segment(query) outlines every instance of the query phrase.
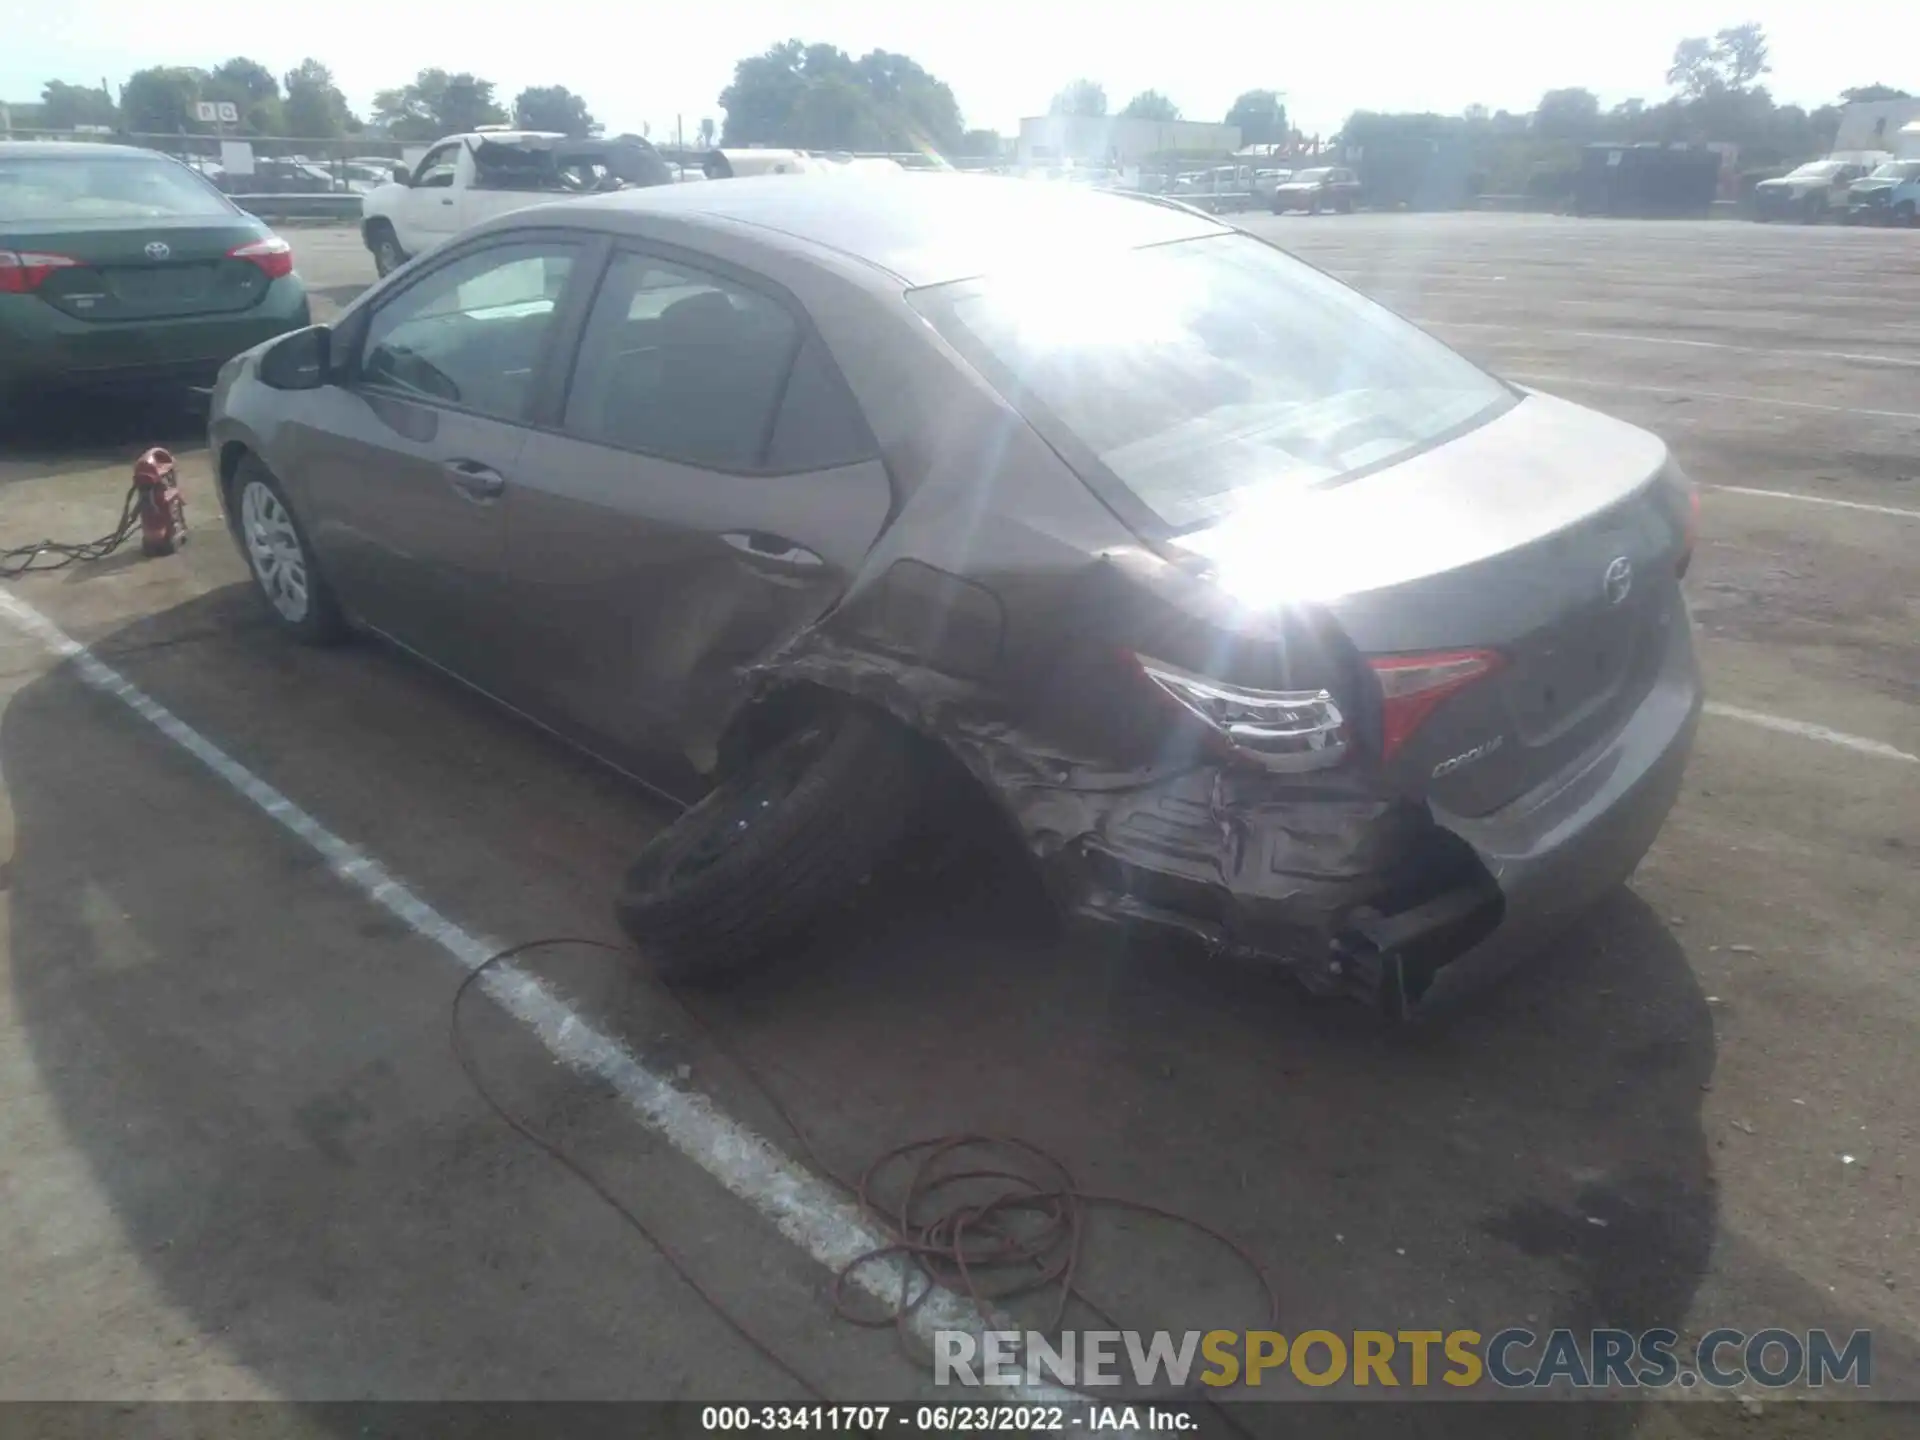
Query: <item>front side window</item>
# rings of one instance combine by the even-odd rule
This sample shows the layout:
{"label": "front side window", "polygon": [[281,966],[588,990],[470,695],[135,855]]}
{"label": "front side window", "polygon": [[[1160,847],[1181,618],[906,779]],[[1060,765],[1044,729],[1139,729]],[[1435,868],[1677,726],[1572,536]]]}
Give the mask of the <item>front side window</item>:
{"label": "front side window", "polygon": [[1085,258],[1077,264],[915,291],[912,300],[1014,406],[1096,480],[1116,479],[1171,533],[1207,525],[1249,502],[1334,483],[1406,457],[1516,404],[1515,392],[1411,324],[1366,297],[1250,236],[1229,234]]}
{"label": "front side window", "polygon": [[535,379],[559,302],[576,262],[576,248],[568,243],[542,241],[501,245],[469,254],[436,270],[380,308],[371,319],[360,365],[362,384],[451,405],[508,421],[522,421],[530,414]]}
{"label": "front side window", "polygon": [[430,188],[444,188],[453,186],[457,166],[458,144],[441,147],[428,153],[424,158],[414,181],[415,187]]}
{"label": "front side window", "polygon": [[782,305],[765,295],[717,276],[634,253],[617,254],[603,281],[583,335],[567,403],[564,428],[581,438],[718,470],[762,469],[770,431],[800,339],[799,325]]}
{"label": "front side window", "polygon": [[51,158],[0,157],[0,224],[85,223],[96,220],[137,220],[171,218],[232,219],[235,209],[203,178],[183,165],[165,159],[114,158],[110,151],[100,159],[88,156]]}

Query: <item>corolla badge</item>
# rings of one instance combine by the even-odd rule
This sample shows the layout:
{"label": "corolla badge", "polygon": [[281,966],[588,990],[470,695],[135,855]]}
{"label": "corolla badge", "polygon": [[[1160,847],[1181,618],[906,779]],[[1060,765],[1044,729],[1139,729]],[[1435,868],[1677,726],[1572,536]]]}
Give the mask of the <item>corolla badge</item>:
{"label": "corolla badge", "polygon": [[1624,602],[1632,588],[1633,568],[1629,558],[1622,556],[1611,561],[1603,574],[1603,588],[1608,603],[1616,606]]}
{"label": "corolla badge", "polygon": [[164,242],[155,240],[146,244],[143,250],[149,259],[156,261],[165,260],[171,255],[171,247]]}

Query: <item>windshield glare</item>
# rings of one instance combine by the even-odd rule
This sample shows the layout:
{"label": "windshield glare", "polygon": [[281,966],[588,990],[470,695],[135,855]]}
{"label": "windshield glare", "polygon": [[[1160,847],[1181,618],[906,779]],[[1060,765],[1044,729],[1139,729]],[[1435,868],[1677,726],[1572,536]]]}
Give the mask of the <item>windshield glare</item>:
{"label": "windshield glare", "polygon": [[1826,161],[1822,162],[1810,162],[1799,167],[1791,173],[1797,176],[1814,177],[1825,177],[1836,173],[1843,167],[1839,162]]}
{"label": "windshield glare", "polygon": [[1331,168],[1321,168],[1298,171],[1293,178],[1298,181],[1316,181],[1324,179],[1331,174]]}
{"label": "windshield glare", "polygon": [[914,301],[1041,431],[1063,437],[1131,491],[1172,533],[1203,526],[1250,502],[1333,483],[1402,458],[1515,403],[1507,387],[1393,313],[1251,236],[1230,235],[1124,252],[1057,270],[921,291]]}
{"label": "windshield glare", "polygon": [[234,212],[217,190],[185,167],[166,160],[64,158],[0,159],[0,223],[84,223],[94,220],[136,220],[166,218],[225,218]]}
{"label": "windshield glare", "polygon": [[1893,162],[1883,164],[1874,170],[1870,178],[1902,181],[1914,178],[1920,178],[1920,162]]}

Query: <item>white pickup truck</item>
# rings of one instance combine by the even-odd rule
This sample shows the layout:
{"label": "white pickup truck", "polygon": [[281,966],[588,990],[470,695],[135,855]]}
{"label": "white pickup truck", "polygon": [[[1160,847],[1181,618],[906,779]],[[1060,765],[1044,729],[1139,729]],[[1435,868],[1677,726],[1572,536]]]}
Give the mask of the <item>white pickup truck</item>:
{"label": "white pickup truck", "polygon": [[381,276],[486,218],[544,201],[638,186],[672,183],[673,175],[659,153],[645,140],[629,136],[617,140],[573,139],[553,133],[528,131],[488,131],[449,136],[430,147],[408,175],[362,196],[362,235]]}

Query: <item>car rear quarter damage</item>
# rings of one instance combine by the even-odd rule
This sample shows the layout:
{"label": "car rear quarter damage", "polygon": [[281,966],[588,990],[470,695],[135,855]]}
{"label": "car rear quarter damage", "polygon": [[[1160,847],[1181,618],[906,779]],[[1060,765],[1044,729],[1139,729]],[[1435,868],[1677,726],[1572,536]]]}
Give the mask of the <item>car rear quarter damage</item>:
{"label": "car rear quarter damage", "polygon": [[[1218,954],[1281,964],[1315,993],[1346,993],[1396,1012],[1421,994],[1435,970],[1490,931],[1501,918],[1502,896],[1472,852],[1415,799],[1377,791],[1362,767],[1291,776],[1218,753],[1172,704],[1153,705],[1153,688],[1128,645],[1142,632],[1182,658],[1231,650],[1250,661],[1283,648],[1216,629],[1143,599],[1138,572],[1160,562],[1124,552],[1097,558],[1050,590],[1051,634],[1075,633],[1080,644],[1022,655],[1003,628],[1006,613],[993,591],[910,560],[897,561],[878,581],[750,673],[748,711],[775,710],[803,687],[844,696],[890,715],[952,756],[992,802],[1063,912],[1087,920],[1176,931]],[[1352,661],[1323,637],[1297,636],[1287,652],[1340,671],[1358,735],[1375,723],[1352,680]]]}

